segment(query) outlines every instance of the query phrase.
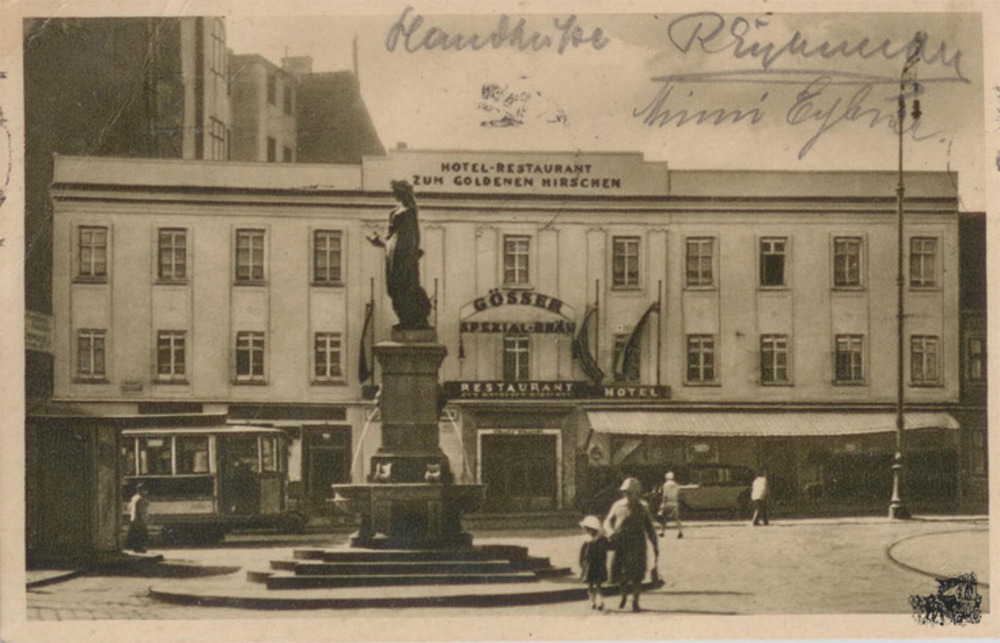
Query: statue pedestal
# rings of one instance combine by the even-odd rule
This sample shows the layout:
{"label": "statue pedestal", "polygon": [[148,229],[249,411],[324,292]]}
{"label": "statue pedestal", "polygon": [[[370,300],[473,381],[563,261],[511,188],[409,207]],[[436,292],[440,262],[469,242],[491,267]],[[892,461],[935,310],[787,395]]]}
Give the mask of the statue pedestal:
{"label": "statue pedestal", "polygon": [[333,490],[351,501],[352,508],[362,515],[362,528],[352,539],[352,546],[388,548],[433,548],[470,546],[472,537],[461,530],[460,517],[463,512],[475,509],[484,497],[485,485],[455,485],[447,458],[439,446],[438,369],[447,352],[444,346],[436,342],[436,332],[432,329],[392,331],[392,341],[376,344],[374,351],[382,369],[382,391],[380,405],[382,420],[382,444],[371,459],[371,475],[367,485],[333,485]]}

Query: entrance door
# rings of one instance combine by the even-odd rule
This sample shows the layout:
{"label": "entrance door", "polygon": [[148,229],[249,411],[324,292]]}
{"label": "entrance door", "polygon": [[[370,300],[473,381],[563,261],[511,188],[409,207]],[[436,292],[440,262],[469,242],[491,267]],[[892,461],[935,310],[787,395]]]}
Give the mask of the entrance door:
{"label": "entrance door", "polygon": [[331,485],[338,483],[350,483],[350,462],[349,455],[346,449],[337,447],[312,447],[309,452],[309,498],[310,508],[313,513],[319,513],[325,511],[325,502],[328,497],[332,497]]}
{"label": "entrance door", "polygon": [[549,511],[557,508],[557,435],[528,435],[484,434],[481,438],[481,479],[487,486],[485,504],[486,511],[501,512],[516,512]]}

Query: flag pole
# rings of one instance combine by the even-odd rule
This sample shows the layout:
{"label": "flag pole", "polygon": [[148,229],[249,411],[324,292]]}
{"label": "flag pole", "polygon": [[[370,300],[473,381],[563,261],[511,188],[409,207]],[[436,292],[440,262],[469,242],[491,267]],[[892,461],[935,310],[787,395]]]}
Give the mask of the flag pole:
{"label": "flag pole", "polygon": [[374,359],[374,312],[375,303],[374,296],[374,276],[370,280],[370,296],[369,305],[371,306],[372,318],[372,323],[368,331],[371,332],[372,340],[369,344],[370,356],[369,362],[371,365],[369,372],[369,385],[374,387],[374,377],[376,365]]}
{"label": "flag pole", "polygon": [[661,360],[662,345],[662,279],[658,283],[658,290],[657,311],[658,317],[657,340],[656,382],[657,387],[661,384],[661,367],[662,359]]}

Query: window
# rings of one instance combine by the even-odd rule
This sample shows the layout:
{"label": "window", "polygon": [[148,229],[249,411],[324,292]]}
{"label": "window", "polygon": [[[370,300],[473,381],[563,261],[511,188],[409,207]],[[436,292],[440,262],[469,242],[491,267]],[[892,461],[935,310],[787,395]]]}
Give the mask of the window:
{"label": "window", "polygon": [[687,339],[687,382],[692,383],[711,383],[715,381],[715,346],[714,337],[710,335],[689,335]]}
{"label": "window", "polygon": [[266,157],[267,162],[276,162],[277,158],[277,143],[275,138],[271,137],[267,137],[266,141],[267,147],[267,152],[266,150],[267,158]]}
{"label": "window", "polygon": [[267,102],[272,105],[276,105],[277,80],[275,76],[269,73],[266,83]]}
{"label": "window", "polygon": [[78,276],[83,279],[104,280],[107,276],[107,255],[108,231],[106,227],[80,227],[78,231],[79,235],[79,269]]}
{"label": "window", "polygon": [[836,340],[835,371],[835,382],[849,384],[863,383],[864,379],[863,360],[863,335],[837,335]]}
{"label": "window", "polygon": [[834,238],[834,287],[859,287],[861,283],[861,256],[862,240],[858,238],[842,238]]}
{"label": "window", "polygon": [[340,333],[316,333],[315,337],[314,360],[315,378],[319,381],[336,381],[341,380],[343,376],[341,367],[342,339]]}
{"label": "window", "polygon": [[970,337],[967,341],[967,355],[966,376],[969,381],[978,382],[983,382],[986,378],[986,352],[985,339],[978,337]]}
{"label": "window", "polygon": [[239,332],[237,336],[236,357],[236,381],[240,383],[264,381],[264,332]]}
{"label": "window", "polygon": [[210,137],[211,141],[210,154],[210,160],[225,160],[228,148],[227,141],[227,129],[222,121],[212,117],[211,120]]}
{"label": "window", "polygon": [[[620,381],[625,381],[636,382],[640,380],[640,356],[637,349],[635,354],[631,355],[631,359],[625,359],[622,365],[623,372],[615,374]],[[618,334],[614,336],[614,346],[613,353],[615,368],[617,369],[619,362],[622,358],[622,353],[626,348],[628,341],[631,337],[630,333]]]}
{"label": "window", "polygon": [[265,230],[237,230],[236,272],[235,277],[237,283],[261,283],[264,279],[264,252]]}
{"label": "window", "polygon": [[183,380],[185,376],[185,363],[186,359],[185,350],[185,333],[178,331],[162,331],[158,333],[157,350],[157,378],[161,380]]}
{"label": "window", "polygon": [[[189,435],[191,436],[154,436],[130,438],[122,450],[122,455],[125,466],[124,471],[126,476],[143,475],[147,476],[194,475],[205,475],[210,473],[209,458],[209,436]],[[138,467],[136,461],[136,453],[138,457]]]}
{"label": "window", "polygon": [[340,231],[321,230],[314,232],[314,283],[321,284],[341,284],[342,271],[341,267],[342,251],[342,235]]}
{"label": "window", "polygon": [[686,241],[686,286],[713,286],[713,262],[714,240],[710,238],[693,238]]}
{"label": "window", "polygon": [[292,115],[293,111],[293,95],[292,88],[287,85],[284,85],[283,90],[283,110],[285,115]]}
{"label": "window", "polygon": [[211,49],[211,70],[221,77],[225,78],[227,65],[227,57],[225,27],[224,23],[221,19],[213,18]]}
{"label": "window", "polygon": [[169,282],[184,282],[186,278],[186,256],[187,244],[186,240],[187,232],[182,229],[160,229],[158,240],[158,277],[160,281]]}
{"label": "window", "polygon": [[172,438],[168,436],[161,437],[145,437],[139,438],[139,475],[172,475],[173,467]]}
{"label": "window", "polygon": [[530,379],[529,359],[530,355],[530,341],[528,336],[515,335],[504,337],[503,360],[503,380],[508,381],[521,381]]}
{"label": "window", "polygon": [[915,385],[935,385],[939,383],[940,373],[939,339],[935,336],[911,336],[911,382]]}
{"label": "window", "polygon": [[504,241],[504,285],[529,285],[529,261],[530,237],[524,236],[505,236]]}
{"label": "window", "polygon": [[937,238],[914,237],[910,239],[910,286],[915,287],[932,287],[936,285],[936,268]]}
{"label": "window", "polygon": [[293,153],[292,149],[286,146],[283,146],[283,162],[288,163],[293,162]]}
{"label": "window", "polygon": [[613,237],[613,287],[639,287],[639,237]]}
{"label": "window", "polygon": [[78,348],[77,372],[78,378],[93,380],[104,380],[106,376],[105,356],[106,352],[105,340],[106,334],[105,330],[85,329],[80,329],[77,336]]}
{"label": "window", "polygon": [[784,286],[786,282],[786,254],[787,238],[765,238],[760,240],[760,285],[766,287]]}
{"label": "window", "polygon": [[762,384],[786,384],[790,382],[788,368],[788,340],[786,335],[761,335],[760,360],[760,375]]}
{"label": "window", "polygon": [[209,443],[208,436],[178,436],[174,438],[176,454],[176,474],[186,475],[209,474]]}

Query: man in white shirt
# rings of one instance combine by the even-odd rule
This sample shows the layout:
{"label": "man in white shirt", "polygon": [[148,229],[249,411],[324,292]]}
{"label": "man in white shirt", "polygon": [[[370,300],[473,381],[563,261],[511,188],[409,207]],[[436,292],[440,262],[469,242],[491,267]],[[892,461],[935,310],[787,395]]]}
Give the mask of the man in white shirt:
{"label": "man in white shirt", "polygon": [[752,525],[757,526],[761,520],[766,527],[769,523],[767,506],[768,484],[766,472],[760,471],[752,483],[751,494],[751,499],[754,511]]}

